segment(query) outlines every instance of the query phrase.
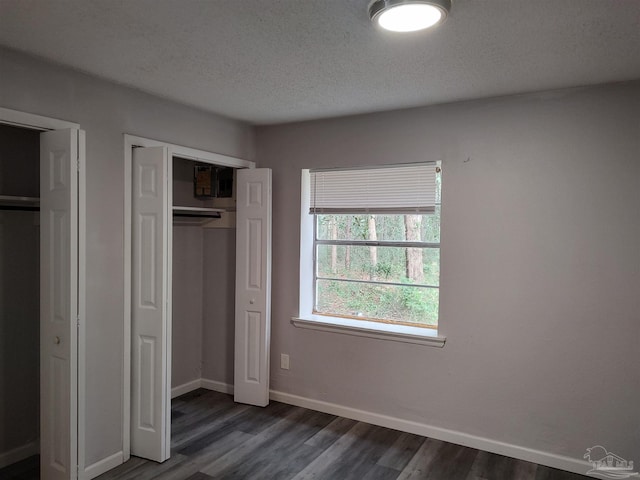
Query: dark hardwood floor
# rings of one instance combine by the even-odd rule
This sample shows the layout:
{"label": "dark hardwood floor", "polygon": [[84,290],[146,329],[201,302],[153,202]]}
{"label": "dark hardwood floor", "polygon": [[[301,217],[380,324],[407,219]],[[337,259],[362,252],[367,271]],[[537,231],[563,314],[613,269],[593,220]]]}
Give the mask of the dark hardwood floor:
{"label": "dark hardwood floor", "polygon": [[[161,464],[133,457],[126,463],[99,477],[100,480],[159,479],[173,480],[240,479],[263,480],[323,480],[410,480],[414,479],[453,480],[583,480],[587,477],[440,441],[275,402],[264,408],[235,404],[231,396],[205,390],[198,390],[173,400],[172,406],[172,458]],[[32,458],[0,471],[0,479],[37,479],[37,465]]]}

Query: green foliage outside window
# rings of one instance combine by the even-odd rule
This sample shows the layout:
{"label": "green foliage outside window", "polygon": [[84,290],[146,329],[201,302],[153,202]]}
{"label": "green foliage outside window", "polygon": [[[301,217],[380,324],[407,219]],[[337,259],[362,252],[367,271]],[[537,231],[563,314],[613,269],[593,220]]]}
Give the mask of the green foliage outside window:
{"label": "green foliage outside window", "polygon": [[[414,323],[436,327],[438,320],[440,262],[439,254],[440,227],[440,205],[434,214],[419,216],[420,241],[432,244],[429,248],[411,249],[400,246],[333,245],[327,244],[317,245],[316,256],[317,279],[316,311],[329,314]],[[399,242],[406,241],[405,215],[318,215],[317,228],[317,238],[321,240],[374,240]],[[420,273],[413,279],[407,275],[409,250],[419,250]],[[371,226],[375,223],[375,238],[372,238]],[[383,285],[390,282],[402,285]],[[378,283],[359,283],[370,281]]]}
{"label": "green foliage outside window", "polygon": [[[374,215],[370,214],[348,215],[316,215],[316,239],[322,243],[316,244],[316,313],[416,324],[426,326],[438,326],[440,264],[440,250],[441,178],[439,174],[436,179],[436,205],[434,213],[419,215]],[[392,242],[392,245],[376,246],[357,244],[363,241]],[[421,247],[405,247],[402,242],[418,243]],[[332,240],[343,244],[331,244]]]}

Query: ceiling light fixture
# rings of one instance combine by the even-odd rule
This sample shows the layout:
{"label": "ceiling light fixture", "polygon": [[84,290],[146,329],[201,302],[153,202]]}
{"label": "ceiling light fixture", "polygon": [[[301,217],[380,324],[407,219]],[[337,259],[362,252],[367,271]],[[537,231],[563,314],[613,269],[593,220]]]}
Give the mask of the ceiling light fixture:
{"label": "ceiling light fixture", "polygon": [[451,5],[451,0],[376,0],[371,3],[369,10],[370,19],[384,29],[396,32],[412,32],[428,28],[443,22],[450,11]]}

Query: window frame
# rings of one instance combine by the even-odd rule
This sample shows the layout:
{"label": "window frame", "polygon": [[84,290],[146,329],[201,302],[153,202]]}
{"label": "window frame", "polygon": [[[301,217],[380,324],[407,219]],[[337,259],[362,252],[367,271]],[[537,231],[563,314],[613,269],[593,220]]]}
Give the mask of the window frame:
{"label": "window frame", "polygon": [[438,325],[437,329],[418,326],[358,319],[314,313],[315,297],[315,261],[316,215],[309,215],[310,169],[302,169],[301,174],[300,246],[299,281],[299,311],[297,316],[292,317],[292,323],[295,327],[319,331],[344,334],[398,342],[438,347],[442,348],[445,344],[447,338],[442,333],[442,319],[439,311]]}

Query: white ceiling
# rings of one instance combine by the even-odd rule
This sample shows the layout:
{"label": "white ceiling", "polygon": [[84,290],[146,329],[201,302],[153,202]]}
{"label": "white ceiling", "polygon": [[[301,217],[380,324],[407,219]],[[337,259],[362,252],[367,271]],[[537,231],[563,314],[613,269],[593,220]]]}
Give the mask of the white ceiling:
{"label": "white ceiling", "polygon": [[0,44],[58,62],[132,87],[221,114],[260,125],[433,104],[475,98],[640,78],[640,0],[454,0],[451,14],[446,23],[431,31],[400,35],[379,31],[369,21],[367,11],[369,0],[0,0]]}

